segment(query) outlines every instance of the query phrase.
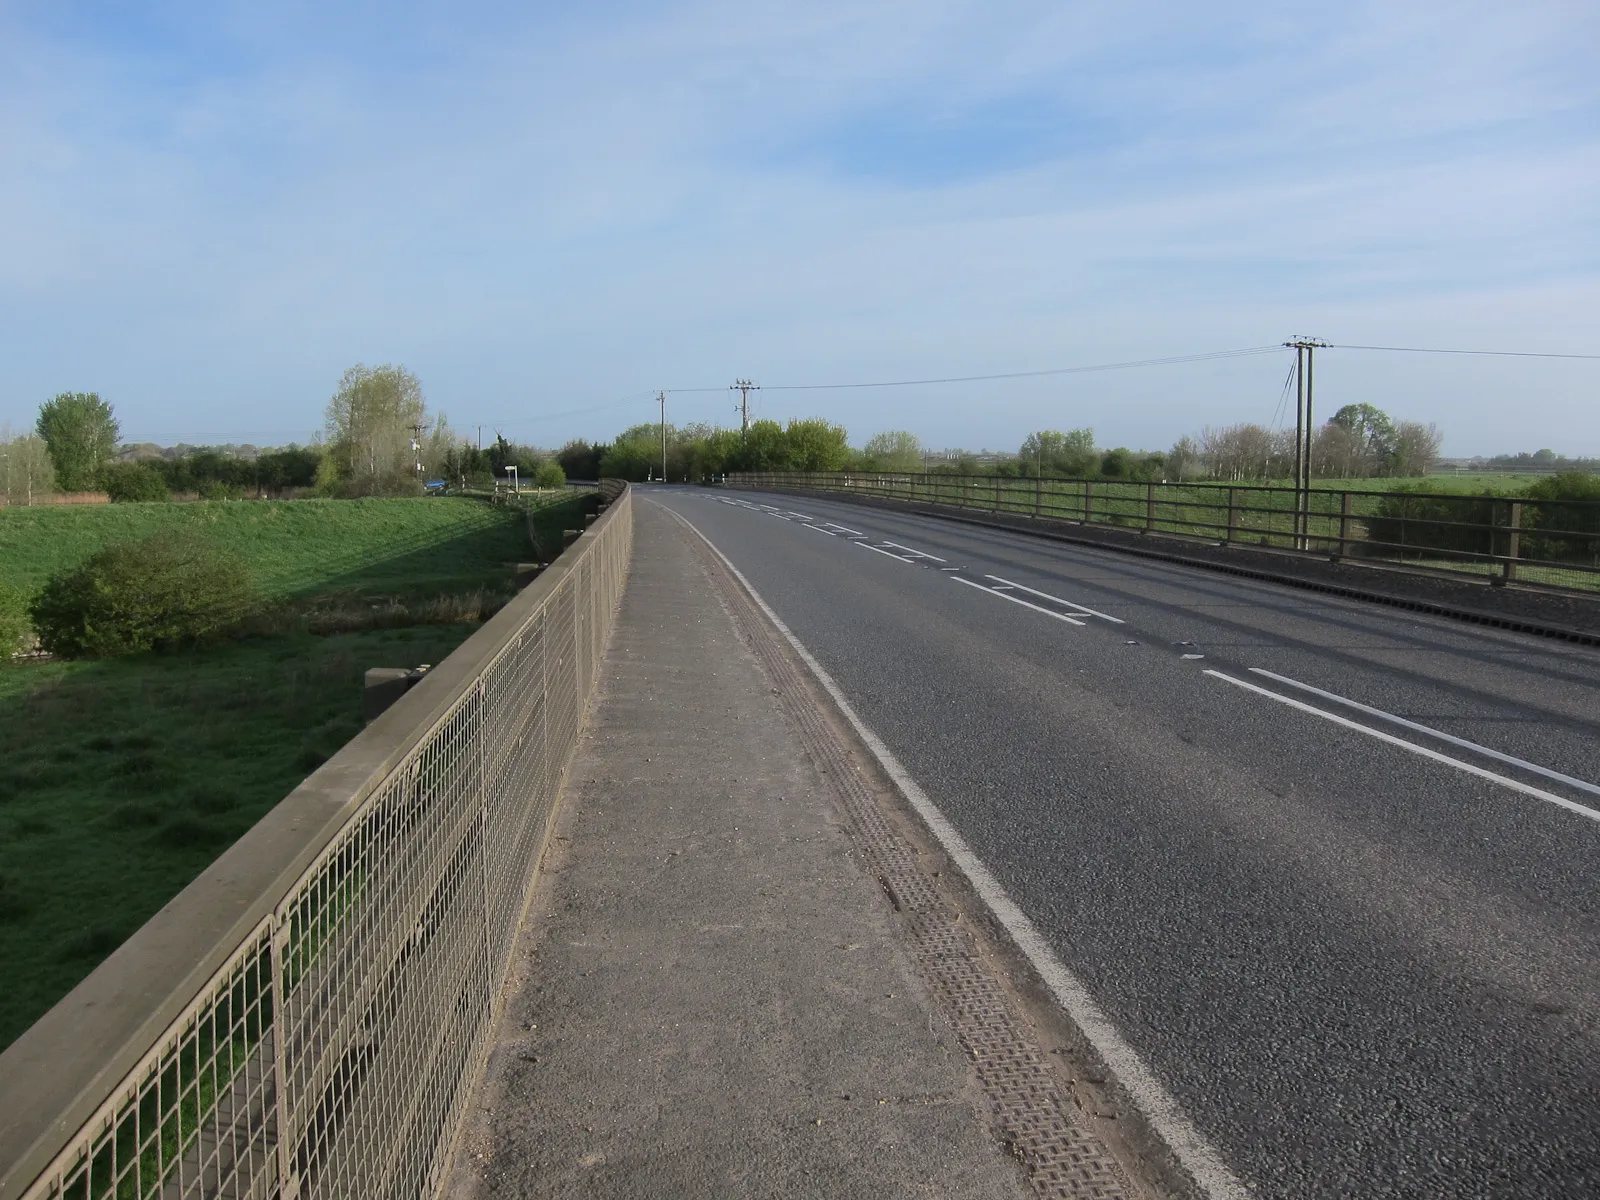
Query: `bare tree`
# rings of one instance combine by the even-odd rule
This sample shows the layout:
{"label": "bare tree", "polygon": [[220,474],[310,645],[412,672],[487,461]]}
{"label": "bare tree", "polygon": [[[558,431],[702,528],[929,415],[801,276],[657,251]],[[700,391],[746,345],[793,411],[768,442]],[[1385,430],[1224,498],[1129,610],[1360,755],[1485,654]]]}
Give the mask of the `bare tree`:
{"label": "bare tree", "polygon": [[402,366],[383,365],[372,369],[360,364],[347,370],[335,395],[329,400],[325,418],[327,442],[344,491],[352,495],[406,494],[415,490],[415,460],[411,447],[415,427],[427,428],[425,403],[419,381]]}
{"label": "bare tree", "polygon": [[1431,473],[1438,459],[1443,437],[1433,423],[1425,426],[1417,422],[1403,421],[1396,426],[1390,464],[1390,472],[1395,475],[1420,477]]}
{"label": "bare tree", "polygon": [[31,504],[55,490],[55,471],[47,444],[42,438],[32,435],[12,436],[9,427],[0,428],[0,500],[9,505]]}

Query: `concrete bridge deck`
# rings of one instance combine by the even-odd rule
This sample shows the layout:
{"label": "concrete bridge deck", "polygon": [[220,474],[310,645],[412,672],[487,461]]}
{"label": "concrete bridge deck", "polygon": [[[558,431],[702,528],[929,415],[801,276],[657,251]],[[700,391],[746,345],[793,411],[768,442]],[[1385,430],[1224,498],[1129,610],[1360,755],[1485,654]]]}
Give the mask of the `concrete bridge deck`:
{"label": "concrete bridge deck", "polygon": [[1049,1030],[1034,1028],[935,874],[941,865],[873,784],[869,766],[777,652],[779,637],[695,536],[657,504],[638,503],[635,561],[585,738],[569,776],[560,825],[515,953],[504,1016],[456,1157],[452,1194],[464,1197],[885,1196],[1007,1197],[1141,1195],[1095,1137],[1049,1053]]}

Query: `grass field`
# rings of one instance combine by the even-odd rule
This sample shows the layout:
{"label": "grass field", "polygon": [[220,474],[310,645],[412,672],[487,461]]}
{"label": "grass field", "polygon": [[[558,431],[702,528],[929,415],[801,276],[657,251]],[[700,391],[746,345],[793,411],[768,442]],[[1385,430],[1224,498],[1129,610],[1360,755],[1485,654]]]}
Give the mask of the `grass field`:
{"label": "grass field", "polygon": [[530,554],[522,515],[471,499],[445,498],[168,503],[0,508],[0,569],[8,582],[32,589],[61,567],[78,563],[109,542],[137,538],[176,527],[197,529],[238,552],[250,566],[253,586],[265,597],[341,592],[371,595],[418,595],[485,582],[485,564],[519,560]]}
{"label": "grass field", "polygon": [[[289,623],[270,636],[251,636],[175,654],[113,660],[0,665],[0,1048],[9,1043],[361,727],[363,672],[369,667],[438,663],[478,626],[476,622],[405,624],[404,611],[388,605],[466,593],[510,594],[509,562],[531,558],[527,516],[468,499],[248,502],[0,510],[0,576],[36,587],[51,570],[80,561],[109,540],[153,533],[167,523],[198,523],[235,548],[249,561],[262,594],[289,604],[322,604],[330,596],[354,597],[367,609],[377,597],[385,613],[401,612],[377,627],[317,636]],[[561,529],[582,526],[587,497],[561,503],[533,515],[542,539],[559,546]]]}

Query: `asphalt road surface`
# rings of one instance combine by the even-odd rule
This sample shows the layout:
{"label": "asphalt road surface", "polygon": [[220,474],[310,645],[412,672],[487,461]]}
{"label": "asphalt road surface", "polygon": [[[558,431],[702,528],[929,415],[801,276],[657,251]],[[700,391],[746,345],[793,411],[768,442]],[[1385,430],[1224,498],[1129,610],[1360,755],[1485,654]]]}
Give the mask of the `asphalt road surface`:
{"label": "asphalt road surface", "polygon": [[1595,1197],[1600,1185],[1600,652],[1107,552],[838,502],[745,492],[642,489],[690,520],[727,556],[815,657],[1016,901],[1233,1171],[1259,1196]]}

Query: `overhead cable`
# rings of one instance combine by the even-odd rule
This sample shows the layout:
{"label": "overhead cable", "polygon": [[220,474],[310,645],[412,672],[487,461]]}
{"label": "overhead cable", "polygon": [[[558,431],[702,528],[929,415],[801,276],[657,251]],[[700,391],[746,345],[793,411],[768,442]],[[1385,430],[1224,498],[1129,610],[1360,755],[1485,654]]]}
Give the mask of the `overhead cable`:
{"label": "overhead cable", "polygon": [[1578,360],[1600,360],[1600,354],[1583,354],[1464,349],[1452,349],[1336,344],[1329,344],[1331,348],[1355,350],[1462,355],[1548,358]]}
{"label": "overhead cable", "polygon": [[[1168,357],[1032,371],[950,377],[881,381],[810,384],[764,384],[762,390],[834,390],[868,388],[917,386],[1043,377],[1198,362],[1281,352],[1280,344]],[[726,388],[668,389],[684,393],[722,391]]]}

